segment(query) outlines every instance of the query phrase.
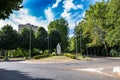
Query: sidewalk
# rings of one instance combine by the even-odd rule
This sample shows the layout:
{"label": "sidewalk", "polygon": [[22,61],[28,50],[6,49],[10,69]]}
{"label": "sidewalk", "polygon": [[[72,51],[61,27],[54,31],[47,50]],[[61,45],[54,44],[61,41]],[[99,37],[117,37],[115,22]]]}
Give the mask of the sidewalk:
{"label": "sidewalk", "polygon": [[109,59],[116,59],[120,60],[120,57],[106,57]]}

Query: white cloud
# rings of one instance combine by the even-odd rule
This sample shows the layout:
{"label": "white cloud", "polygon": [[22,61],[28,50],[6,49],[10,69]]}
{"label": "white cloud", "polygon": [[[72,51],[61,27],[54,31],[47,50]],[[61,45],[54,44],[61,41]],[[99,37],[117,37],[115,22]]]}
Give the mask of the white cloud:
{"label": "white cloud", "polygon": [[0,25],[1,23],[0,28],[7,24],[11,25],[11,27],[12,25],[14,29],[18,30],[18,25],[20,24],[24,24],[28,23],[38,26],[42,26],[46,29],[47,29],[48,21],[49,20],[43,20],[41,17],[39,18],[36,17],[31,15],[30,14],[28,10],[29,9],[22,8],[24,9],[20,9],[20,11],[16,11],[12,14],[10,15],[9,19],[4,20],[0,20]]}
{"label": "white cloud", "polygon": [[73,15],[74,14],[71,14],[70,10],[72,9],[76,10],[79,9],[83,9],[83,4],[78,4],[76,5],[72,2],[75,0],[64,0],[63,2],[63,6],[64,10],[61,14],[61,17],[65,18],[68,22],[69,23],[69,27],[70,29],[74,29],[76,20],[76,18],[73,18],[77,16],[78,17],[77,15],[81,15],[77,13]]}
{"label": "white cloud", "polygon": [[49,22],[50,22],[54,20],[54,14],[52,13],[52,9],[49,7],[47,10],[46,8],[44,12],[47,20]]}
{"label": "white cloud", "polygon": [[63,7],[67,10],[69,11],[71,9],[76,9],[74,10],[79,9],[83,9],[83,5],[78,5],[80,4],[76,5],[72,2],[75,0],[66,0],[63,2],[64,6]]}
{"label": "white cloud", "polygon": [[65,10],[63,11],[65,12],[61,13],[61,15],[62,17],[68,20],[70,19],[70,17],[71,13]]}
{"label": "white cloud", "polygon": [[72,16],[71,15],[70,10],[72,9],[76,10],[79,9],[83,9],[83,5],[81,4],[75,5],[73,2],[73,0],[66,0],[63,2],[63,6],[64,10],[62,14],[61,12],[61,17],[68,19],[67,20],[71,19]]}
{"label": "white cloud", "polygon": [[56,0],[56,2],[57,3],[53,4],[52,8],[56,8],[59,4],[60,1],[61,3],[61,0]]}

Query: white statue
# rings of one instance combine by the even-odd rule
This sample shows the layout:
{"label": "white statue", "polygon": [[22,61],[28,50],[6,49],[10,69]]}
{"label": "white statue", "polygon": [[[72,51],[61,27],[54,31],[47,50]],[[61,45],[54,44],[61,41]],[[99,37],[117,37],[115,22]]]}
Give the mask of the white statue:
{"label": "white statue", "polygon": [[59,43],[57,45],[57,54],[61,54],[61,47]]}

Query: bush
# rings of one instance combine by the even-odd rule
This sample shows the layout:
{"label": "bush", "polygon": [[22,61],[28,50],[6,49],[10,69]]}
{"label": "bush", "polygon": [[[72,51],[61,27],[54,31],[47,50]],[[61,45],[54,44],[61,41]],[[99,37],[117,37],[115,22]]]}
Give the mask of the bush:
{"label": "bush", "polygon": [[69,53],[65,53],[64,56],[74,59],[76,58],[75,55]]}
{"label": "bush", "polygon": [[4,59],[4,56],[0,56],[0,59]]}
{"label": "bush", "polygon": [[118,51],[114,49],[111,49],[110,54],[111,57],[116,57],[120,56]]}
{"label": "bush", "polygon": [[11,50],[11,54],[10,56],[10,52],[8,53],[10,57],[23,57],[24,55],[23,50],[19,48],[15,49],[17,50]]}
{"label": "bush", "polygon": [[52,56],[56,56],[57,55],[54,51],[51,55]]}
{"label": "bush", "polygon": [[42,53],[43,52],[38,49],[34,48],[32,51],[32,56],[41,55]]}
{"label": "bush", "polygon": [[38,55],[34,56],[34,59],[41,59],[42,58],[49,57],[49,55],[48,54],[44,54],[42,55]]}

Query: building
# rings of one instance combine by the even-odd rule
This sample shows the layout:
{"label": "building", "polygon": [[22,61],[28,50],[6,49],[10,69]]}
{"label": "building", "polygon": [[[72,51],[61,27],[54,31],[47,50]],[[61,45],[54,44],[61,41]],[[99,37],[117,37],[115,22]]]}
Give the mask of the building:
{"label": "building", "polygon": [[23,24],[25,25],[21,24],[18,26],[18,31],[20,31],[24,28],[32,28],[32,30],[36,31],[38,28],[38,26],[31,25],[30,23],[26,23],[28,24]]}

